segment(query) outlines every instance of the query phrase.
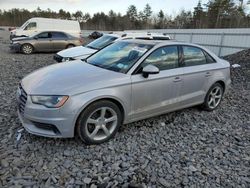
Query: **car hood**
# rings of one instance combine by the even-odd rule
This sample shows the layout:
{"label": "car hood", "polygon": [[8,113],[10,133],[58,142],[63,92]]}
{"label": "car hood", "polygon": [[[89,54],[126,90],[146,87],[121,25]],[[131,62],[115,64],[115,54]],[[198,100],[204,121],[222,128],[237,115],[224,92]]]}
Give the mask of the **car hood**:
{"label": "car hood", "polygon": [[83,56],[92,54],[97,51],[97,50],[81,46],[77,46],[79,47],[75,47],[63,50],[57,53],[59,55],[63,57],[70,57],[74,58],[79,56]]}
{"label": "car hood", "polygon": [[25,91],[30,95],[73,95],[112,86],[119,84],[127,83],[130,78],[129,75],[108,70],[97,67],[84,62],[80,60],[77,60],[70,63],[63,63],[51,65],[47,67],[39,69],[23,78],[21,84]]}
{"label": "car hood", "polygon": [[86,55],[78,56],[73,59],[77,60],[82,60],[87,58],[92,54],[88,54]]}
{"label": "car hood", "polygon": [[17,38],[13,38],[12,41],[14,42],[19,41],[30,40],[32,38],[28,37],[15,37]]}

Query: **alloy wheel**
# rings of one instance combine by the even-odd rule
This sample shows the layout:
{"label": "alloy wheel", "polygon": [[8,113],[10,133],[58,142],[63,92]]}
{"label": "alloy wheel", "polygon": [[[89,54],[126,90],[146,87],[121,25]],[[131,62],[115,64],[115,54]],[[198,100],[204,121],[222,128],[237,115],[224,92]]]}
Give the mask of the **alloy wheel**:
{"label": "alloy wheel", "polygon": [[209,94],[208,99],[208,107],[212,109],[216,108],[219,104],[222,98],[223,92],[221,87],[217,86],[213,88]]}
{"label": "alloy wheel", "polygon": [[33,50],[32,46],[30,45],[26,45],[28,44],[24,45],[23,45],[22,49],[23,53],[27,54],[31,54]]}
{"label": "alloy wheel", "polygon": [[87,119],[85,128],[86,134],[90,139],[97,141],[103,140],[110,136],[115,130],[117,126],[118,122],[118,119],[117,114],[112,108],[106,107],[101,107],[97,109],[92,113],[91,113]]}

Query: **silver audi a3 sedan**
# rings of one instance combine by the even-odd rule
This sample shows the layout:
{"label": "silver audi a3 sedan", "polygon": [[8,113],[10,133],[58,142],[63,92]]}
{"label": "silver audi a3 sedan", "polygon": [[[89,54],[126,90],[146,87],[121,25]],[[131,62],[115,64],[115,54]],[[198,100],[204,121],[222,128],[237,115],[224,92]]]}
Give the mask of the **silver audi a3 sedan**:
{"label": "silver audi a3 sedan", "polygon": [[133,40],[126,40],[114,43],[84,60],[77,60],[70,63],[64,63],[52,65],[38,70],[26,76],[20,83],[17,94],[18,102],[18,114],[21,121],[26,130],[33,134],[49,137],[73,137],[77,135],[85,142],[89,144],[98,144],[108,140],[114,136],[120,126],[124,124],[196,105],[202,105],[205,110],[211,111],[217,108],[221,101],[224,94],[230,83],[230,66],[228,62],[218,57],[206,49],[200,46],[186,43],[172,42]]}

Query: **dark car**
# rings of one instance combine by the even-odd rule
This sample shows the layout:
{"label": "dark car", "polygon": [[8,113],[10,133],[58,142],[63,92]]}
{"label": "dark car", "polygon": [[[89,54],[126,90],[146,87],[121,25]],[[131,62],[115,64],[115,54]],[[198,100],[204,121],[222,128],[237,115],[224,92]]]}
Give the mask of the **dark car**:
{"label": "dark car", "polygon": [[103,37],[103,33],[97,32],[99,31],[95,31],[93,32],[89,35],[90,40],[91,39],[96,39],[101,37],[102,35]]}
{"label": "dark car", "polygon": [[25,54],[30,54],[34,52],[50,52],[59,51],[63,49],[70,48],[72,47],[81,45],[82,43],[81,39],[72,36],[68,34],[63,32],[53,31],[44,31],[29,37],[20,37],[12,39],[11,42],[10,49],[16,52],[21,52]]}

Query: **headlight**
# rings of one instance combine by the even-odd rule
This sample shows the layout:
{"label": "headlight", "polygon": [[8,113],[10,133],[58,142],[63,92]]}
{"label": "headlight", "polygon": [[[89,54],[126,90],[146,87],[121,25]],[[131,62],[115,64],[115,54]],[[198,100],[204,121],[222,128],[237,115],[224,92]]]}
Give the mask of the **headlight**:
{"label": "headlight", "polygon": [[64,57],[62,60],[62,62],[70,61],[75,60],[73,58],[69,57]]}
{"label": "headlight", "polygon": [[31,99],[34,104],[39,104],[45,106],[49,108],[58,108],[64,105],[64,104],[67,100],[70,97],[66,96],[31,96]]}

